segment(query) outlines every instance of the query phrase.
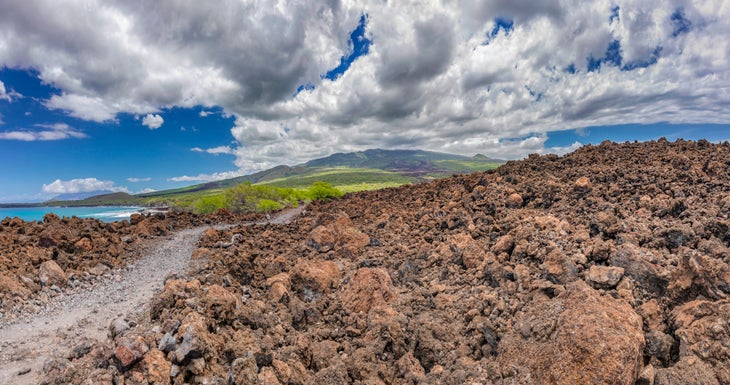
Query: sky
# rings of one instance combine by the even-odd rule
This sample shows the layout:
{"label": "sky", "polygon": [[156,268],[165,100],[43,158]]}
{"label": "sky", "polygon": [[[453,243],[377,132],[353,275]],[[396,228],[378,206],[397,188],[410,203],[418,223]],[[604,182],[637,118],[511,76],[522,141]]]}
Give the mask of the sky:
{"label": "sky", "polygon": [[563,153],[605,140],[706,139],[717,142],[730,139],[730,5],[727,1],[651,0],[542,1],[522,0],[461,1],[267,1],[245,0],[204,1],[94,0],[0,0],[0,202],[39,201],[61,194],[103,190],[134,193],[178,187],[250,173],[282,164],[293,165],[337,152],[359,151],[371,148],[431,150],[471,156],[478,153],[495,158],[518,159],[532,153]]}

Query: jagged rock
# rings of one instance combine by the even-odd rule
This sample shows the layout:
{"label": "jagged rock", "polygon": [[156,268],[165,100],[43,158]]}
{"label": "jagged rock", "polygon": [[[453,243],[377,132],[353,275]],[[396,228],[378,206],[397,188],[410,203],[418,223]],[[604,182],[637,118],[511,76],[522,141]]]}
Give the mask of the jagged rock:
{"label": "jagged rock", "polygon": [[321,252],[326,252],[330,250],[334,247],[335,241],[335,232],[327,226],[321,225],[313,230],[310,234],[307,243],[312,247],[317,250]]}
{"label": "jagged rock", "polygon": [[0,294],[7,293],[13,296],[24,298],[30,294],[30,290],[28,289],[16,279],[0,273]]}
{"label": "jagged rock", "polygon": [[656,372],[653,365],[649,364],[642,370],[637,380],[636,385],[654,385],[655,381]]}
{"label": "jagged rock", "polygon": [[669,335],[657,330],[650,330],[645,336],[645,340],[646,344],[645,349],[645,354],[650,357],[655,357],[664,362],[669,362],[671,358],[672,352],[676,341]]}

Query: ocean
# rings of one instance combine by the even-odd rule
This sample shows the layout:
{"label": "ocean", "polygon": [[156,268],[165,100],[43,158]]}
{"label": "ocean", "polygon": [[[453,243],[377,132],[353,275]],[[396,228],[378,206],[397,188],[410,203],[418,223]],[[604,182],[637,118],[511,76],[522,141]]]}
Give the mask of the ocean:
{"label": "ocean", "polygon": [[103,206],[95,206],[91,207],[27,207],[5,208],[0,208],[0,219],[18,217],[26,221],[35,221],[42,220],[45,214],[52,212],[61,217],[68,217],[75,216],[81,218],[96,218],[106,222],[119,221],[130,218],[131,214],[140,212],[141,207],[125,207]]}

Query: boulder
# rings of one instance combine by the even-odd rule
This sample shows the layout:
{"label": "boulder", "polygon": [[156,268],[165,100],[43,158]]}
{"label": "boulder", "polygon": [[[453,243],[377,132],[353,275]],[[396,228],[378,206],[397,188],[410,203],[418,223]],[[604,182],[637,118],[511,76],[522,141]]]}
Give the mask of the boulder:
{"label": "boulder", "polygon": [[603,296],[582,281],[577,281],[568,285],[563,293],[553,298],[527,304],[525,312],[517,319],[514,329],[508,331],[499,344],[499,362],[503,367],[512,368],[533,379],[534,384],[611,384],[634,385],[643,366],[644,339],[641,319],[625,301]]}
{"label": "boulder", "polygon": [[39,277],[40,281],[43,286],[51,286],[56,285],[60,287],[65,286],[67,281],[67,278],[64,272],[56,262],[52,260],[41,263],[39,270]]}

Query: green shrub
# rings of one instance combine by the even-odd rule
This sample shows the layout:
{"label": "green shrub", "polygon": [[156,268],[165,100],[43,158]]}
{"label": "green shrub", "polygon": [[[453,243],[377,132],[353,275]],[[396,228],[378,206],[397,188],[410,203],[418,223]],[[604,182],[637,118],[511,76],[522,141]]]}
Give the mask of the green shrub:
{"label": "green shrub", "polygon": [[201,214],[206,214],[214,212],[219,209],[228,207],[228,203],[223,195],[216,195],[214,196],[207,196],[201,197],[195,201],[194,201],[192,205],[195,212]]}
{"label": "green shrub", "polygon": [[316,182],[311,185],[307,190],[307,195],[310,200],[319,200],[323,199],[326,200],[332,198],[340,197],[344,194],[342,192],[328,183],[324,182]]}
{"label": "green shrub", "polygon": [[272,200],[267,199],[263,199],[258,202],[257,207],[257,211],[262,212],[269,212],[277,210],[282,208],[284,206],[280,203]]}

